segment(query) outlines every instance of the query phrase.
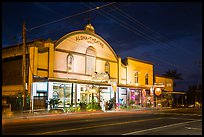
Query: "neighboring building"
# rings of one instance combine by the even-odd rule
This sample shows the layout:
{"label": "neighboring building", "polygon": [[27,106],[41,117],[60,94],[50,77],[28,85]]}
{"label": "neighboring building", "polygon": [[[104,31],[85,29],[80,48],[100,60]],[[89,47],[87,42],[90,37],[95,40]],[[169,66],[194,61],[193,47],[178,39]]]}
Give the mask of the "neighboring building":
{"label": "neighboring building", "polygon": [[172,93],[174,93],[173,90],[173,79],[165,76],[160,76],[156,75],[155,77],[155,81],[154,85],[158,87],[161,87],[162,89],[160,94],[156,95],[157,100],[156,105],[157,103],[157,106],[168,107],[172,106],[173,100],[172,102],[173,97],[172,99]]}
{"label": "neighboring building", "polygon": [[[121,102],[127,106],[131,104],[147,107],[151,107],[155,106],[155,98],[154,89],[159,88],[167,92],[173,91],[173,85],[171,79],[156,77],[156,83],[162,83],[166,84],[164,88],[159,85],[154,85],[153,63],[148,62],[129,57],[122,60],[114,51],[108,43],[103,38],[96,34],[92,24],[86,25],[84,30],[74,31],[65,35],[56,41],[46,40],[48,41],[40,40],[31,41],[27,43],[27,62],[28,66],[27,73],[27,106],[30,106],[26,109],[40,109],[49,108],[48,101],[53,98],[59,98],[61,102],[57,107],[68,107],[71,105],[75,105],[80,102],[90,103],[94,98],[98,103],[103,99],[107,101],[115,97],[117,105],[122,105]],[[26,103],[26,102],[21,102],[24,94],[23,90],[22,65],[22,44],[9,47],[3,48],[2,52],[3,68],[2,72],[3,76],[2,85],[2,102],[5,104],[12,104],[12,111],[16,106],[13,104]]]}

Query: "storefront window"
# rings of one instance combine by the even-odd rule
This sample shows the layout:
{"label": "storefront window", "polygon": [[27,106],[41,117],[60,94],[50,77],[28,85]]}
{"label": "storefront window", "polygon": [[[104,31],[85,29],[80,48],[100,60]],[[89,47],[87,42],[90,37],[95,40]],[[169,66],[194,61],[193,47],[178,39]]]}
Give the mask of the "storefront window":
{"label": "storefront window", "polygon": [[60,83],[54,83],[53,86],[53,98],[57,98],[56,97],[58,98],[60,103],[59,102],[58,107],[63,107],[64,103],[65,100],[65,106],[68,107],[69,107],[69,106],[71,103],[71,99],[72,97],[74,101],[75,97],[74,99],[75,96],[74,95],[75,94],[74,92],[75,90],[73,85],[73,97],[71,94],[72,94],[72,85],[71,83],[67,84],[64,84],[66,86],[64,87],[59,86],[63,84]]}

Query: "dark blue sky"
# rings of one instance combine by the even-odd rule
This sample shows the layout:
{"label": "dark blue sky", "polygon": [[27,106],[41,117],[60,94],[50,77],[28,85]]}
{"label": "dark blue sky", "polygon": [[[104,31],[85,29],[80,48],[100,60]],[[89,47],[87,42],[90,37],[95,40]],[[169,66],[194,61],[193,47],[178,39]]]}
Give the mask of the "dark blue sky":
{"label": "dark blue sky", "polygon": [[[202,63],[202,4],[201,2],[149,2],[117,2],[109,5],[98,10],[94,10],[79,15],[75,15],[99,6],[108,4],[112,2],[42,2],[25,2],[23,3],[19,2],[13,3],[10,2],[2,4],[2,47],[6,47],[14,44],[21,43],[21,34],[23,21],[26,21],[27,35],[27,41],[41,38],[46,39],[50,38],[55,40],[72,31],[84,29],[84,27],[87,23],[87,19],[91,17],[91,24],[95,27],[95,32],[107,41],[121,58],[129,56],[154,63],[154,68],[155,74],[159,75],[163,74],[170,69],[177,69],[178,73],[181,73],[184,80],[177,80],[176,90],[187,90],[189,85],[198,84],[202,84],[202,64],[200,66],[198,62]],[[62,18],[70,17],[66,19]],[[57,21],[54,23],[50,22]]]}

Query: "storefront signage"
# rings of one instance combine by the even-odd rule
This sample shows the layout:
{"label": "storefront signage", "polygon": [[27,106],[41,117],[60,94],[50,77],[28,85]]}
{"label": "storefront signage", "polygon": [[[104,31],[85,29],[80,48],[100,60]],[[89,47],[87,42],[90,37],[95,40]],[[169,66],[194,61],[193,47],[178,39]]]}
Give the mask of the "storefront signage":
{"label": "storefront signage", "polygon": [[109,75],[106,73],[96,73],[92,76],[92,80],[95,81],[104,82],[108,82],[109,80]]}
{"label": "storefront signage", "polygon": [[164,87],[164,83],[155,83],[153,84],[157,87]]}
{"label": "storefront signage", "polygon": [[161,90],[160,88],[156,88],[155,91],[155,93],[158,97],[160,95],[162,91]]}
{"label": "storefront signage", "polygon": [[76,41],[84,40],[88,42],[89,43],[93,44],[97,44],[101,46],[103,49],[104,44],[100,41],[97,39],[90,36],[76,36]]}
{"label": "storefront signage", "polygon": [[36,88],[37,92],[47,92],[47,82],[36,82]]}

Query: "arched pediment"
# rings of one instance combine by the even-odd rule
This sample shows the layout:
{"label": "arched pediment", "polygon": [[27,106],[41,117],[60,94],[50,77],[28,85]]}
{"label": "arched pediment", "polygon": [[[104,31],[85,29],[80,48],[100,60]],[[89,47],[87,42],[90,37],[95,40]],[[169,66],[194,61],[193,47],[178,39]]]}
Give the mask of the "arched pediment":
{"label": "arched pediment", "polygon": [[114,51],[111,47],[103,38],[98,35],[97,34],[88,32],[83,30],[78,30],[80,31],[75,31],[67,34],[60,38],[55,44],[55,49],[59,49],[61,50],[75,52],[79,53],[86,54],[87,48],[91,46],[95,48],[96,50],[96,57],[98,57],[114,61],[117,61],[117,56]]}

